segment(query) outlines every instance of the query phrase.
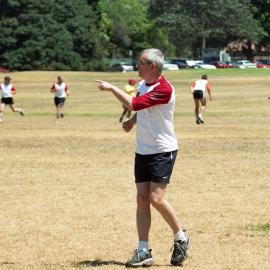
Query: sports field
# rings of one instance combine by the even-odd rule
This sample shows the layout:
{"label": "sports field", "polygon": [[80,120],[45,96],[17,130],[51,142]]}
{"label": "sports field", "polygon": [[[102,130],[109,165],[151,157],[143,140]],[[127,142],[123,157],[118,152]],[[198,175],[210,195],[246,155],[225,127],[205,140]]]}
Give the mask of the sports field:
{"label": "sports field", "polygon": [[[17,106],[24,108],[25,116],[15,115],[7,107],[4,116],[4,123],[0,125],[0,270],[35,270],[124,269],[124,264],[137,244],[137,238],[135,221],[136,193],[133,177],[135,130],[127,134],[123,132],[118,120],[123,108],[111,94],[97,90],[95,79],[105,79],[123,88],[130,77],[138,79],[137,73],[35,72],[10,73],[17,91],[14,98]],[[237,270],[242,269],[259,270],[270,269],[270,164],[270,99],[270,70],[256,70],[206,71],[213,88],[213,102],[208,102],[204,125],[195,125],[193,101],[189,89],[191,81],[197,79],[205,72],[194,70],[164,73],[176,87],[177,99],[175,114],[176,134],[181,145],[171,183],[168,187],[167,197],[175,208],[183,226],[190,234],[191,246],[188,258],[181,269],[209,270],[228,269]],[[153,209],[150,245],[156,264],[152,269],[171,269],[170,262],[172,239],[171,230]],[[63,76],[71,91],[65,106],[65,117],[59,124],[55,124],[55,111],[52,94],[48,91],[58,75]]]}

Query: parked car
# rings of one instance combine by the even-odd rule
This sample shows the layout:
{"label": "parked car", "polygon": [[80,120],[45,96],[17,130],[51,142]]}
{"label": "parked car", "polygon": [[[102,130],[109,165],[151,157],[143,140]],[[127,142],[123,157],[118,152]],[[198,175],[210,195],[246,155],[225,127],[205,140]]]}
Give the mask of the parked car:
{"label": "parked car", "polygon": [[9,69],[5,67],[0,67],[0,72],[3,73],[8,73],[9,71]]}
{"label": "parked car", "polygon": [[165,62],[163,65],[163,70],[171,70],[169,71],[179,70],[179,69],[177,64],[173,64]]}
{"label": "parked car", "polygon": [[256,64],[257,68],[270,68],[270,61],[266,60],[258,60],[260,61],[256,61]]}
{"label": "parked car", "polygon": [[241,69],[245,68],[243,64],[242,64],[237,61],[232,61],[231,64],[233,68],[243,68]]}
{"label": "parked car", "polygon": [[236,61],[235,64],[236,67],[239,68],[243,69],[248,68],[257,68],[256,64],[251,62],[248,60],[238,60],[240,61]]}
{"label": "parked car", "polygon": [[216,66],[209,64],[205,64],[207,63],[199,62],[201,63],[197,63],[195,66],[195,69],[216,69]]}
{"label": "parked car", "polygon": [[211,64],[215,66],[217,67],[215,68],[230,68],[231,66],[227,63],[219,61],[217,61],[209,63]]}
{"label": "parked car", "polygon": [[228,65],[229,65],[230,68],[234,68],[233,62],[229,61],[224,62]]}
{"label": "parked car", "polygon": [[172,64],[176,64],[177,65],[179,69],[187,68],[189,67],[186,60],[182,59],[172,59],[171,62]]}
{"label": "parked car", "polygon": [[113,64],[109,67],[109,71],[116,71],[125,72],[134,71],[134,67],[128,63],[126,62],[121,62]]}
{"label": "parked car", "polygon": [[188,68],[194,68],[197,66],[195,65],[203,62],[200,60],[186,60],[186,62],[188,66]]}

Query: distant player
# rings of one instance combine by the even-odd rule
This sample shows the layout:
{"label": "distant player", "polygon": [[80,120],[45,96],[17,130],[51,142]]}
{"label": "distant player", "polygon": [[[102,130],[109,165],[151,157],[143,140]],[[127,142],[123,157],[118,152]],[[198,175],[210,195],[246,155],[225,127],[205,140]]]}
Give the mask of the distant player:
{"label": "distant player", "polygon": [[203,124],[204,122],[203,118],[203,114],[205,110],[206,106],[206,90],[208,93],[210,101],[212,100],[211,91],[211,86],[208,81],[208,76],[203,74],[200,80],[197,80],[191,84],[190,90],[193,95],[194,100],[195,104],[195,109],[196,123],[199,124]]}
{"label": "distant player", "polygon": [[[135,86],[136,82],[134,79],[129,79],[128,82],[129,83],[125,86],[124,91],[132,97],[135,97],[136,95],[136,90]],[[119,120],[120,124],[122,122],[125,115],[127,115],[127,118],[130,118],[131,114],[131,110],[127,107],[124,104],[123,106],[123,111],[121,116]]]}
{"label": "distant player", "polygon": [[51,92],[55,94],[54,101],[56,109],[56,121],[60,120],[59,119],[64,117],[64,113],[63,108],[65,103],[66,97],[67,96],[70,94],[69,90],[66,84],[65,84],[62,76],[58,76],[57,78],[57,82],[53,84],[51,88]]}
{"label": "distant player", "polygon": [[16,95],[16,90],[14,86],[11,83],[11,77],[7,76],[4,77],[4,82],[0,84],[0,88],[2,96],[1,100],[0,113],[0,123],[4,122],[3,121],[2,118],[5,107],[7,105],[10,107],[13,112],[17,112],[21,114],[23,117],[24,113],[23,110],[19,108],[16,108],[14,103],[13,96],[15,93]]}

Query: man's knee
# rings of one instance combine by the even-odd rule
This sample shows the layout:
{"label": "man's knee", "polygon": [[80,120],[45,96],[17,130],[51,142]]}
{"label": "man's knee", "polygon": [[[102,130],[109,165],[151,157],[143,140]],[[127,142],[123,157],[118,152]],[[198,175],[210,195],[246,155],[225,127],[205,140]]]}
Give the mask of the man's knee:
{"label": "man's knee", "polygon": [[137,194],[137,204],[140,205],[144,205],[149,204],[149,197],[146,195],[141,194]]}
{"label": "man's knee", "polygon": [[151,193],[149,197],[149,200],[152,205],[156,208],[160,207],[163,203],[163,197],[161,197],[154,193]]}

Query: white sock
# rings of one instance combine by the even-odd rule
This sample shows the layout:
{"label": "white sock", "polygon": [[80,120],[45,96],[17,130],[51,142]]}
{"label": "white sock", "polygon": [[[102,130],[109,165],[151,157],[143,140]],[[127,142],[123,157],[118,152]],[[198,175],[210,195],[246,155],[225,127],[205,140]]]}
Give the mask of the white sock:
{"label": "white sock", "polygon": [[202,114],[199,114],[199,118],[202,119],[203,119],[202,116]]}
{"label": "white sock", "polygon": [[138,248],[138,250],[142,250],[147,251],[149,250],[148,242],[146,241],[139,241]]}
{"label": "white sock", "polygon": [[185,231],[180,230],[176,235],[175,233],[174,240],[177,241],[181,241],[179,240],[183,241],[187,241],[187,238],[184,232]]}

